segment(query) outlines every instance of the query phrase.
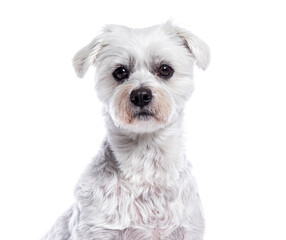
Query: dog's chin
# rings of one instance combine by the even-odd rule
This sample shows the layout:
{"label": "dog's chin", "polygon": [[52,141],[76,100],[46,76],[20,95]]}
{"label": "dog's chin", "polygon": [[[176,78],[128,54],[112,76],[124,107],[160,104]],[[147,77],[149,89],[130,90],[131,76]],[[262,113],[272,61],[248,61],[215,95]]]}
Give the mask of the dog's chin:
{"label": "dog's chin", "polygon": [[159,117],[154,114],[149,112],[143,111],[137,113],[132,115],[132,118],[128,121],[122,121],[120,118],[119,121],[114,121],[116,126],[120,128],[131,132],[138,133],[150,133],[162,128],[166,126],[167,125],[166,121],[163,121],[158,118]]}

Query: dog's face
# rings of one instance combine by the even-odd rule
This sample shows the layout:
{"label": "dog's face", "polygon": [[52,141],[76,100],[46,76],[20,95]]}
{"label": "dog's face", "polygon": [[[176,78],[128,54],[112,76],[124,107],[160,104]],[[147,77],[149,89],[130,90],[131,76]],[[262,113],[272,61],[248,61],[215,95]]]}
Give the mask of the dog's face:
{"label": "dog's face", "polygon": [[167,23],[149,28],[143,29],[131,29],[123,26],[111,25],[106,26],[102,33],[97,37],[88,45],[79,51],[74,58],[74,67],[79,77],[83,77],[90,65],[94,64],[96,68],[96,88],[99,98],[105,105],[108,113],[116,126],[134,132],[151,132],[163,127],[175,120],[193,91],[193,83],[192,76],[194,63],[204,70],[207,66],[209,61],[209,54],[207,46],[195,36],[186,30],[177,27],[168,21]]}

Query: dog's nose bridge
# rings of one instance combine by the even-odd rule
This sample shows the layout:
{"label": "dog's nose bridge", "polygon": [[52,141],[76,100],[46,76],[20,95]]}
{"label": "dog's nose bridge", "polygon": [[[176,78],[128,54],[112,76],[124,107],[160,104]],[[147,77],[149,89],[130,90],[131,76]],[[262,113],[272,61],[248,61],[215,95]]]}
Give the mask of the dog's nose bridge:
{"label": "dog's nose bridge", "polygon": [[[133,73],[130,77],[128,81],[131,83],[132,83],[132,91],[134,91],[140,89],[148,89],[148,91],[150,91],[152,97],[151,100],[153,97],[153,89],[157,87],[159,83],[154,78],[153,74],[151,74],[148,70],[142,69],[140,69]],[[130,93],[131,95],[131,92]]]}
{"label": "dog's nose bridge", "polygon": [[140,86],[146,84],[146,83],[150,83],[153,76],[148,70],[144,69],[139,69],[141,70],[138,70],[132,73],[133,74],[129,77],[132,79],[134,79],[134,81],[138,81],[140,85]]}

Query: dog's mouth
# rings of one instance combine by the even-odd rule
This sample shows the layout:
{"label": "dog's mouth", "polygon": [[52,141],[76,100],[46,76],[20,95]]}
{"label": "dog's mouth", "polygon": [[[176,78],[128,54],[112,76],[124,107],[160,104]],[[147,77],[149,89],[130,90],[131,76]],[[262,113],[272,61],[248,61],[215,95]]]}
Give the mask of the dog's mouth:
{"label": "dog's mouth", "polygon": [[154,116],[154,113],[151,112],[146,110],[143,110],[139,112],[134,114],[133,117],[138,119],[141,120],[147,120]]}

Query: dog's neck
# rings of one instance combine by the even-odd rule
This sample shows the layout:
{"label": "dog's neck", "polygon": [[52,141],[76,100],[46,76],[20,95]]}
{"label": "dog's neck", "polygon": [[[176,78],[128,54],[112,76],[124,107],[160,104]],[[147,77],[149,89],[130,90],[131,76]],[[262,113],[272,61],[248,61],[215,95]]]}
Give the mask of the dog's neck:
{"label": "dog's neck", "polygon": [[137,185],[148,185],[161,188],[169,188],[176,184],[185,163],[184,148],[182,132],[182,120],[183,116],[181,116],[174,122],[163,128],[151,133],[130,133],[123,129],[117,128],[113,123],[109,116],[106,117],[109,118],[107,129],[107,138],[116,160],[118,164],[119,172],[121,177]]}

